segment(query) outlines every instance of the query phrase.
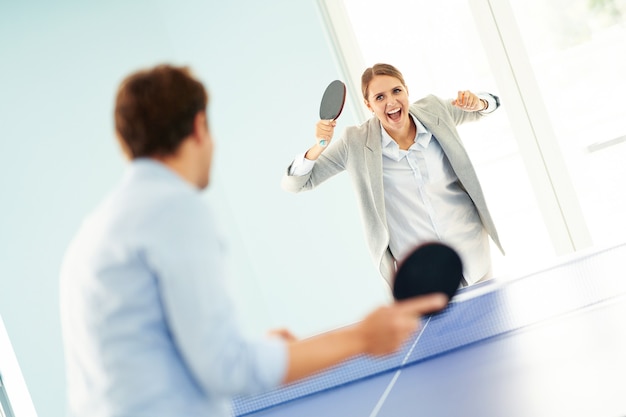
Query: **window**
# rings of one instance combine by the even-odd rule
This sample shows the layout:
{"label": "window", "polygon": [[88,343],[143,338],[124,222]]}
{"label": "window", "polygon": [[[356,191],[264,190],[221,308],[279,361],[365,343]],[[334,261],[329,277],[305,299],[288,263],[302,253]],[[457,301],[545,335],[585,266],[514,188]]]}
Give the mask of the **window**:
{"label": "window", "polygon": [[[384,2],[372,0],[344,0],[341,7],[331,1],[320,0],[321,9],[327,20],[340,62],[351,84],[356,84],[350,91],[354,105],[364,107],[359,92],[360,73],[367,67],[377,62],[387,62],[399,68],[404,73],[412,101],[430,93],[445,97],[453,97],[459,89],[493,92],[503,98],[502,109],[477,123],[464,125],[459,129],[467,149],[478,173],[507,256],[502,258],[492,244],[495,276],[517,276],[523,271],[544,263],[563,250],[555,246],[550,228],[552,221],[546,221],[541,195],[535,188],[537,182],[545,185],[549,181],[542,177],[538,179],[534,167],[544,162],[528,159],[520,147],[520,138],[514,134],[510,107],[492,70],[493,65],[485,51],[470,4],[465,0],[448,0],[437,2],[409,0],[392,0]],[[494,31],[490,36],[498,41],[498,34]],[[363,119],[370,116],[362,112]]]}
{"label": "window", "polygon": [[623,242],[626,229],[626,194],[623,183],[626,178],[626,106],[622,100],[626,95],[626,18],[626,0],[559,0],[547,2],[538,0],[511,0],[511,4],[529,60],[557,138],[580,201],[594,244],[607,245],[616,241]]}

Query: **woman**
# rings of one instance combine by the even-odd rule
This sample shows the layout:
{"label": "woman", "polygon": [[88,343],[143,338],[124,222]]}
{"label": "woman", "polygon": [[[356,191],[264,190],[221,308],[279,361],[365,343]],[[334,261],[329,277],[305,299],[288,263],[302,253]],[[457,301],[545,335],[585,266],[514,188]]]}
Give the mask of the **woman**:
{"label": "woman", "polygon": [[491,278],[491,261],[488,236],[502,249],[475,171],[459,137],[456,126],[465,122],[477,120],[498,108],[498,97],[488,94],[477,95],[469,91],[460,91],[455,100],[447,101],[431,95],[409,105],[408,90],[402,75],[393,65],[377,64],[363,72],[361,83],[365,106],[373,112],[373,117],[361,125],[348,127],[342,136],[330,146],[324,146],[331,142],[336,122],[322,119],[316,125],[317,143],[304,154],[296,156],[282,182],[282,188],[293,193],[312,189],[334,175],[344,170],[348,171],[357,194],[370,253],[380,272],[390,285],[398,263],[420,243],[435,240],[444,242],[458,251],[464,263],[464,286]]}

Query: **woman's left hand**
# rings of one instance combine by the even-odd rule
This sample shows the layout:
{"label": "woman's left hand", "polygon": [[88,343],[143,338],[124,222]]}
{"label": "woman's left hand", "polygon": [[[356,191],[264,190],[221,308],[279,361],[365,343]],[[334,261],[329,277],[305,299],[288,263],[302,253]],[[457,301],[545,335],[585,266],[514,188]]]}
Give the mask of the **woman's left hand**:
{"label": "woman's left hand", "polygon": [[463,91],[459,91],[456,99],[452,101],[452,105],[453,105],[463,110],[468,112],[481,111],[487,109],[487,103],[469,90],[465,90]]}

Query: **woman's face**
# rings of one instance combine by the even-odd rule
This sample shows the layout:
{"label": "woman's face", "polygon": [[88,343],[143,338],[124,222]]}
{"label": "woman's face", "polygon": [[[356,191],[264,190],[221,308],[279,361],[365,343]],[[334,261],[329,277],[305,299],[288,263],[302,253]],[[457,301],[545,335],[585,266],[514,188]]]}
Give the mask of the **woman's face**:
{"label": "woman's face", "polygon": [[409,105],[408,92],[406,88],[399,79],[391,76],[383,75],[376,75],[369,84],[368,92],[368,96],[365,102],[366,106],[372,111],[381,122],[383,126],[388,132],[401,131],[411,124],[408,111]]}

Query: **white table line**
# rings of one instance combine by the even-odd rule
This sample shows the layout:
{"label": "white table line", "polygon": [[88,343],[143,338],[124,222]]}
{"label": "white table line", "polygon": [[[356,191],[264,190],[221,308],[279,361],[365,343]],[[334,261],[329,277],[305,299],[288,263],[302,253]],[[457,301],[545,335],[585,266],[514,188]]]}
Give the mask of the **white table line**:
{"label": "white table line", "polygon": [[414,349],[424,332],[432,317],[431,315],[421,329],[419,334],[413,343],[411,347],[405,356],[400,366],[401,368],[397,370],[394,376],[383,393],[381,397],[369,417],[377,417],[378,414],[383,405],[392,389],[402,370],[402,367],[405,365]]}

